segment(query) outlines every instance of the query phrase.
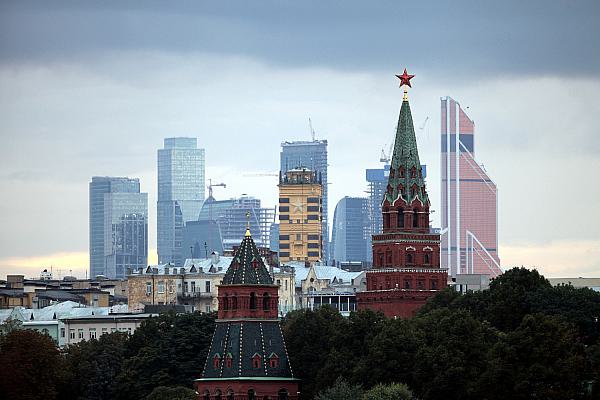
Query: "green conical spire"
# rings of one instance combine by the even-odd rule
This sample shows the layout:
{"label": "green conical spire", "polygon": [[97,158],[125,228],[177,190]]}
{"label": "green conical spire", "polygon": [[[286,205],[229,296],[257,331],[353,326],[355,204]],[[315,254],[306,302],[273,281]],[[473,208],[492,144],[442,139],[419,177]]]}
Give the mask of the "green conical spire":
{"label": "green conical spire", "polygon": [[[392,190],[386,192],[385,197],[392,205],[400,196],[408,205],[413,202],[414,198],[418,198],[423,205],[429,205],[429,200],[425,188],[425,183],[422,175],[421,166],[418,153],[417,144],[409,102],[405,92],[400,112],[396,134],[394,149],[391,164],[390,175],[388,183]],[[403,188],[401,193],[400,191],[401,186]]]}

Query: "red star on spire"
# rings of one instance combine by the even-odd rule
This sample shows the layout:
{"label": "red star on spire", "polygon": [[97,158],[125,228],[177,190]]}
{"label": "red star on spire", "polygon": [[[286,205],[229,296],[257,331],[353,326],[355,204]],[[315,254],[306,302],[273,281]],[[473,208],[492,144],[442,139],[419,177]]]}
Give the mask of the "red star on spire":
{"label": "red star on spire", "polygon": [[406,67],[402,75],[396,75],[396,77],[400,79],[400,87],[404,86],[402,85],[407,85],[407,86],[412,88],[410,81],[415,75],[409,75],[407,72]]}

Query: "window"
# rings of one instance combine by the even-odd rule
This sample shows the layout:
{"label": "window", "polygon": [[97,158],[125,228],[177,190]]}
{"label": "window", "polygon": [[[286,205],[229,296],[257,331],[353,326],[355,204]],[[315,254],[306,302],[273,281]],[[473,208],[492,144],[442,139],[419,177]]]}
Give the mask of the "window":
{"label": "window", "polygon": [[302,235],[300,234],[296,234],[295,236],[297,241],[302,240]]}
{"label": "window", "polygon": [[251,292],[250,295],[250,309],[252,310],[256,310],[257,305],[256,302],[256,294],[253,292]]}
{"label": "window", "polygon": [[184,285],[183,292],[186,293],[188,292],[188,282],[184,282]]}
{"label": "window", "polygon": [[308,215],[308,220],[319,220],[319,215]]}
{"label": "window", "polygon": [[232,307],[230,307],[234,310],[237,310],[238,306],[237,300],[237,296],[235,295],[233,296],[232,297]]}
{"label": "window", "polygon": [[96,339],[97,335],[96,337],[96,329],[94,328],[90,328],[89,331],[89,335],[90,339]]}
{"label": "window", "polygon": [[419,226],[418,215],[417,209],[416,211],[415,209],[413,216],[413,227],[415,227],[415,228]]}
{"label": "window", "polygon": [[289,240],[289,235],[279,235],[279,240]]}
{"label": "window", "polygon": [[218,369],[219,368],[220,360],[220,356],[219,354],[215,354],[215,356],[213,358],[213,367],[214,369]]}
{"label": "window", "polygon": [[307,199],[307,203],[317,203],[318,205],[319,201],[319,198],[317,197],[308,197]]}
{"label": "window", "polygon": [[225,364],[226,368],[232,368],[233,358],[231,354],[232,353],[228,353],[225,360]]}
{"label": "window", "polygon": [[280,214],[279,219],[280,220],[289,220],[289,215],[284,215]]}
{"label": "window", "polygon": [[317,240],[318,242],[319,238],[319,235],[311,234],[308,235],[308,239],[309,241],[312,240]]}
{"label": "window", "polygon": [[279,209],[280,212],[289,212],[289,206],[280,206]]}
{"label": "window", "polygon": [[289,198],[281,197],[279,199],[279,203],[289,203]]}
{"label": "window", "polygon": [[65,328],[61,328],[61,337],[64,338],[66,334],[66,332]]}
{"label": "window", "polygon": [[205,281],[205,291],[208,293],[212,292],[211,291],[211,281]]}
{"label": "window", "polygon": [[288,289],[288,283],[287,279],[285,280],[284,281],[284,285],[286,292]]}
{"label": "window", "polygon": [[318,212],[319,210],[319,206],[307,206],[307,211],[310,212]]}
{"label": "window", "polygon": [[227,393],[227,400],[234,400],[234,391],[231,389],[229,389]]}
{"label": "window", "polygon": [[69,338],[71,339],[75,339],[75,329],[69,329]]}
{"label": "window", "polygon": [[79,339],[83,339],[84,337],[84,329],[78,329],[78,337]]}
{"label": "window", "polygon": [[437,282],[438,284],[437,280],[431,280],[431,288],[432,290],[436,290],[437,288]]}
{"label": "window", "polygon": [[402,228],[404,227],[404,211],[401,207],[398,211],[397,222],[397,227]]}
{"label": "window", "polygon": [[147,282],[146,285],[146,295],[150,295],[152,292],[152,284],[151,282]]}
{"label": "window", "polygon": [[430,255],[429,253],[425,253],[424,256],[424,264],[430,264]]}
{"label": "window", "polygon": [[290,253],[288,252],[280,252],[280,257],[286,257],[286,258],[290,256]]}
{"label": "window", "polygon": [[319,252],[309,251],[308,253],[308,257],[320,257]]}
{"label": "window", "polygon": [[203,395],[203,400],[210,400],[210,392],[207,390],[206,389]]}
{"label": "window", "polygon": [[281,281],[282,280],[278,279],[277,278],[276,283],[278,286],[281,286]]}
{"label": "window", "polygon": [[227,312],[229,305],[228,295],[226,293],[225,295],[222,299],[222,309]]}
{"label": "window", "polygon": [[270,368],[278,368],[279,363],[279,359],[277,355],[275,353],[271,353],[269,360],[269,364]]}
{"label": "window", "polygon": [[196,283],[197,282],[193,281],[191,283],[191,292],[194,293],[196,292]]}
{"label": "window", "polygon": [[253,368],[258,369],[256,368],[261,368],[261,357],[256,352],[252,358],[252,364]]}
{"label": "window", "polygon": [[278,400],[288,400],[288,393],[287,389],[283,388],[278,391]]}
{"label": "window", "polygon": [[307,246],[307,248],[318,249],[320,247],[319,243],[308,243]]}
{"label": "window", "polygon": [[270,307],[270,296],[268,293],[264,293],[263,298],[263,311],[269,311]]}
{"label": "window", "polygon": [[108,332],[108,328],[104,327],[102,329],[102,335],[107,334]]}
{"label": "window", "polygon": [[220,390],[218,388],[215,392],[215,394],[214,399],[217,400],[222,400],[222,394]]}
{"label": "window", "polygon": [[248,400],[256,400],[256,394],[254,389],[249,389],[248,392]]}
{"label": "window", "polygon": [[410,280],[409,282],[408,280],[404,282],[404,288],[406,289],[410,289],[411,287],[411,285]]}
{"label": "window", "polygon": [[409,264],[413,264],[413,254],[409,252],[409,253],[406,254],[406,263]]}
{"label": "window", "polygon": [[117,328],[113,328],[115,327],[111,328],[111,333],[113,333],[117,331]]}
{"label": "window", "polygon": [[165,285],[164,281],[158,281],[158,293],[161,294],[165,292]]}
{"label": "window", "polygon": [[169,293],[174,293],[174,286],[173,282],[169,282]]}
{"label": "window", "polygon": [[290,248],[290,244],[288,243],[280,243],[280,249],[288,249]]}

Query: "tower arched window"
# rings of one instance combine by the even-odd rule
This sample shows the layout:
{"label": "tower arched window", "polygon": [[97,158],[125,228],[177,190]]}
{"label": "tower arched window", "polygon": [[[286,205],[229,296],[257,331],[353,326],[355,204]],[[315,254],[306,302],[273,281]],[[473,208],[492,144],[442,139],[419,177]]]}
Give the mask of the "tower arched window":
{"label": "tower arched window", "polygon": [[210,392],[207,390],[205,390],[203,394],[203,400],[210,400]]}
{"label": "tower arched window", "polygon": [[413,227],[415,227],[415,228],[419,226],[418,215],[418,211],[416,210],[414,210],[413,215]]}
{"label": "tower arched window", "polygon": [[252,310],[256,310],[257,306],[256,292],[251,292],[250,295],[250,309]]}
{"label": "tower arched window", "polygon": [[412,167],[411,172],[411,178],[416,178],[416,168],[414,167]]}
{"label": "tower arched window", "polygon": [[231,353],[228,353],[225,358],[225,364],[226,368],[232,368],[233,362],[233,357]]}
{"label": "tower arched window", "polygon": [[221,390],[217,389],[215,392],[214,399],[217,400],[222,400],[222,394]]}
{"label": "tower arched window", "polygon": [[279,358],[275,353],[271,353],[270,357],[269,358],[269,364],[270,368],[278,368],[279,364]]}
{"label": "tower arched window", "polygon": [[217,352],[213,358],[213,367],[214,369],[218,369],[220,364],[220,356]]}
{"label": "tower arched window", "polygon": [[232,304],[231,305],[232,310],[237,310],[238,306],[237,297],[238,296],[234,294],[231,299]]}
{"label": "tower arched window", "polygon": [[232,389],[228,389],[227,394],[227,400],[234,400],[234,391]]}
{"label": "tower arched window", "polygon": [[389,228],[390,226],[390,218],[389,209],[384,209],[383,214],[383,220],[384,228]]}
{"label": "tower arched window", "polygon": [[283,388],[278,391],[278,400],[288,400],[288,393],[287,389]]}
{"label": "tower arched window", "polygon": [[400,167],[400,177],[403,178],[405,177],[405,174],[404,167]]}
{"label": "tower arched window", "polygon": [[413,264],[414,262],[414,257],[412,253],[413,252],[407,252],[406,255],[406,263],[409,264]]}
{"label": "tower arched window", "polygon": [[229,299],[227,294],[225,294],[225,295],[222,300],[223,300],[223,310],[227,311],[229,306]]}
{"label": "tower arched window", "polygon": [[430,256],[429,252],[425,252],[424,255],[424,264],[430,264],[431,260],[431,256]]}
{"label": "tower arched window", "polygon": [[249,389],[248,392],[248,400],[256,400],[256,393],[254,389]]}
{"label": "tower arched window", "polygon": [[269,311],[270,307],[270,296],[268,293],[264,293],[263,296],[263,310],[265,311]]}
{"label": "tower arched window", "polygon": [[261,368],[261,358],[259,354],[257,353],[255,353],[252,358],[252,367],[256,369]]}
{"label": "tower arched window", "polygon": [[404,212],[403,208],[401,208],[398,210],[397,223],[397,227],[399,228],[403,228],[404,226]]}

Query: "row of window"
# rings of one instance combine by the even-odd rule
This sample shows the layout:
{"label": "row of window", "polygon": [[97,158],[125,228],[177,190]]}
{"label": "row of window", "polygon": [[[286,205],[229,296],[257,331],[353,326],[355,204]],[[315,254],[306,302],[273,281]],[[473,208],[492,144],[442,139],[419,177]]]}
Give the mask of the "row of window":
{"label": "row of window", "polygon": [[[379,262],[378,266],[382,266],[386,265],[390,266],[393,265],[393,255],[391,251],[387,251],[385,259],[383,253],[378,253]],[[405,254],[404,263],[407,265],[412,265],[418,262],[416,255],[410,251]],[[424,252],[422,261],[425,266],[431,264],[432,257],[431,252]]]}
{"label": "row of window", "polygon": [[[307,237],[308,240],[311,241],[313,240],[316,241],[320,240],[320,236],[316,234],[308,234]],[[279,235],[279,240],[282,241],[289,241],[290,239],[290,235]],[[298,240],[296,241],[302,240],[302,234],[298,233],[299,234],[295,234],[295,240]]]}
{"label": "row of window", "polygon": [[[307,203],[313,203],[320,204],[322,201],[322,199],[318,197],[308,197],[307,199]],[[290,199],[287,197],[280,197],[279,199],[279,203],[286,203],[284,204],[290,203]]]}
{"label": "row of window", "polygon": [[[223,310],[227,311],[228,309],[234,310],[238,310],[238,299],[236,295],[229,297],[226,293],[222,300],[223,304]],[[270,311],[271,299],[269,293],[264,293],[262,297],[262,307],[263,311]],[[257,296],[255,292],[251,292],[249,306],[250,310],[257,310]]]}
{"label": "row of window", "polygon": [[[397,289],[399,286],[399,284],[395,283],[386,282],[385,287],[383,284],[379,284],[377,288],[380,290],[387,289],[391,289],[395,286]],[[419,290],[425,290],[425,280],[417,280],[415,288]],[[438,290],[438,280],[430,280],[430,284],[429,289],[434,290]],[[412,289],[412,282],[409,280],[404,280],[401,288],[408,289]]]}
{"label": "row of window", "polygon": [[[77,336],[75,329],[69,329],[69,339],[85,339],[84,332],[84,328],[78,328],[77,331]],[[113,333],[118,331],[121,332],[125,332],[132,335],[132,328],[126,328],[122,327],[122,328],[111,327],[109,332]],[[88,328],[88,339],[97,339],[97,328]],[[108,334],[108,328],[104,326],[101,330],[101,335]],[[66,328],[61,328],[61,337],[65,339],[66,332]]]}
{"label": "row of window", "polygon": [[[226,368],[232,368],[233,362],[233,356],[229,352],[222,360],[221,355],[217,353],[213,358],[213,368],[218,370],[221,364]],[[268,366],[271,368],[279,368],[279,357],[275,353],[271,353],[269,360]],[[262,359],[259,354],[255,353],[252,358],[252,366],[254,369],[258,369],[262,368]]]}
{"label": "row of window", "polygon": [[[157,281],[157,293],[161,294],[165,294],[165,286],[166,286],[164,281]],[[146,295],[152,295],[152,282],[148,281],[146,284]],[[197,292],[196,287],[196,282],[191,280],[190,285],[190,291],[193,293]],[[205,292],[210,293],[211,291],[211,281],[205,281]],[[170,281],[168,285],[169,289],[169,293],[174,293],[174,284]],[[183,292],[186,293],[188,292],[188,283],[187,281],[183,283]],[[197,291],[200,292],[200,290]]]}
{"label": "row of window", "polygon": [[[217,389],[212,397],[211,396],[210,391],[207,390],[203,392],[202,397],[203,400],[223,400],[223,394],[221,390]],[[264,396],[261,400],[288,400],[288,393],[287,389],[279,389],[276,399],[269,396]],[[245,398],[249,400],[258,400],[258,398],[255,389],[249,389]],[[228,400],[234,400],[235,396],[234,392],[231,388],[227,392],[225,399]]]}

